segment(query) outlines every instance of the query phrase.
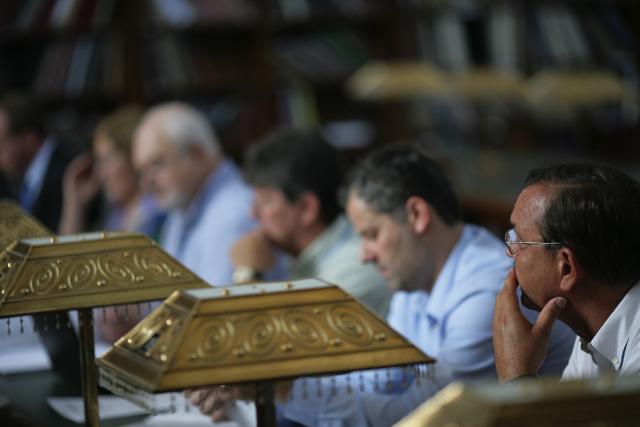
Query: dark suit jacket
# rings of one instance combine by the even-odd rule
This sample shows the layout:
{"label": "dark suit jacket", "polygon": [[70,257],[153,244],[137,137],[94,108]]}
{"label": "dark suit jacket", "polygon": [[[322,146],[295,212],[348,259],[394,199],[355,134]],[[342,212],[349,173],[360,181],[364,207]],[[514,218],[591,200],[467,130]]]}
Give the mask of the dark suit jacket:
{"label": "dark suit jacket", "polygon": [[63,179],[65,170],[70,161],[75,157],[76,153],[71,147],[60,141],[56,141],[56,146],[50,159],[41,190],[31,209],[31,213],[47,227],[55,233],[57,232],[60,220],[63,201]]}
{"label": "dark suit jacket", "polygon": [[[56,140],[56,145],[50,159],[40,192],[37,198],[34,202],[30,210],[31,214],[35,217],[54,233],[57,232],[60,220],[63,201],[63,179],[65,170],[70,161],[75,157],[76,153],[72,147],[62,142]],[[19,204],[19,198],[15,191],[5,179],[4,184],[0,178],[0,196],[5,196],[17,201]]]}

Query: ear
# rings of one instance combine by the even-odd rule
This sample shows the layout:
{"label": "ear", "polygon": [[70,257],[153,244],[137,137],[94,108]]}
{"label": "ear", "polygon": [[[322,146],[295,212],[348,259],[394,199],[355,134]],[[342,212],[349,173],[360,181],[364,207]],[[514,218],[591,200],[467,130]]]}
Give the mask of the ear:
{"label": "ear", "polygon": [[302,225],[306,226],[311,225],[319,221],[320,221],[320,201],[316,194],[310,191],[306,191],[301,194],[296,202],[300,209],[300,220]]}
{"label": "ear", "polygon": [[573,290],[579,281],[581,275],[581,271],[577,259],[573,250],[567,247],[561,247],[557,252],[557,269],[560,280],[560,287],[561,291],[567,293]]}
{"label": "ear", "polygon": [[414,231],[419,234],[424,233],[428,228],[431,221],[431,209],[428,203],[422,198],[417,196],[413,196],[408,198],[405,204],[405,209],[408,221]]}

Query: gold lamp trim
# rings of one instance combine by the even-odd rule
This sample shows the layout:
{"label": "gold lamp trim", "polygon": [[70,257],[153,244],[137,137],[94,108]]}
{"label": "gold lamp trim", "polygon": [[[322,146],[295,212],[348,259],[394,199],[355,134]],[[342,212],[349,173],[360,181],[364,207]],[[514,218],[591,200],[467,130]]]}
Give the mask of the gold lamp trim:
{"label": "gold lamp trim", "polygon": [[87,233],[69,236],[24,239],[11,244],[0,253],[0,317],[139,302],[161,299],[177,289],[208,287],[208,285],[161,249],[150,239],[139,233]]}
{"label": "gold lamp trim", "polygon": [[0,200],[0,249],[6,248],[11,243],[15,240],[34,237],[52,236],[54,234],[49,230],[26,211],[22,209],[20,205],[10,200]]}
{"label": "gold lamp trim", "polygon": [[590,107],[605,103],[618,103],[625,100],[627,96],[623,81],[613,73],[608,71],[588,70],[581,71],[561,70],[545,70],[536,74],[527,81],[526,95],[529,102],[534,105],[547,104],[552,105],[557,103],[567,107]]}
{"label": "gold lamp trim", "polygon": [[452,383],[395,425],[395,427],[429,427],[444,426],[473,427],[525,427],[534,425],[541,427],[591,425],[596,419],[599,424],[617,426],[636,425],[640,424],[640,413],[637,409],[637,405],[640,400],[640,378],[630,377],[605,377],[589,380],[579,380],[560,382],[555,378],[540,380],[524,381],[507,385],[489,384],[474,384]]}
{"label": "gold lamp trim", "polygon": [[299,376],[333,374],[355,370],[414,364],[424,364],[434,362],[340,288],[317,279],[299,281],[241,285],[231,288],[176,292],[98,359],[103,383],[108,387],[117,383],[137,386],[141,391],[158,392],[201,386],[294,378]]}
{"label": "gold lamp trim", "polygon": [[349,91],[354,98],[364,100],[399,100],[421,96],[441,95],[449,91],[449,83],[447,78],[436,66],[426,62],[399,62],[395,63],[389,62],[371,61],[355,72],[349,79],[347,83]]}

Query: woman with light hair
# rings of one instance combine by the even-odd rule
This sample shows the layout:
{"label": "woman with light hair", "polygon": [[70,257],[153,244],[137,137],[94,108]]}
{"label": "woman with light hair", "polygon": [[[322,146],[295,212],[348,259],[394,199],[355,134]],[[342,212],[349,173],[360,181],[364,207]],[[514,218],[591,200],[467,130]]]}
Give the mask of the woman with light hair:
{"label": "woman with light hair", "polygon": [[[60,234],[69,234],[87,231],[90,227],[102,230],[122,230],[143,232],[155,240],[158,236],[164,215],[159,210],[153,198],[143,193],[139,185],[139,179],[131,161],[131,145],[134,132],[144,114],[144,109],[131,105],[117,110],[102,119],[95,128],[92,144],[92,152],[79,156],[69,166],[65,174],[63,212],[59,230]],[[101,190],[104,195],[106,206],[102,215],[102,220],[98,227],[88,225],[89,209],[92,201]]]}

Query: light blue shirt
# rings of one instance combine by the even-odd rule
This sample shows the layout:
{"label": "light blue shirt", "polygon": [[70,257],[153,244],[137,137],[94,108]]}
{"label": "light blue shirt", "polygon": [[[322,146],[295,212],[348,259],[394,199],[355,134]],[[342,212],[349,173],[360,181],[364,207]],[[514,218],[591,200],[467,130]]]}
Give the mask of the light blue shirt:
{"label": "light blue shirt", "polygon": [[206,181],[198,194],[186,210],[174,210],[168,214],[160,241],[164,249],[208,283],[215,286],[223,286],[232,284],[233,267],[230,256],[230,249],[236,240],[256,226],[255,222],[251,217],[252,192],[242,179],[236,166],[232,162],[224,160]]}
{"label": "light blue shirt", "polygon": [[[492,321],[496,297],[512,264],[512,260],[506,256],[504,244],[486,230],[476,226],[466,225],[458,241],[451,252],[435,282],[431,293],[421,291],[411,292],[397,292],[392,299],[388,322],[415,345],[439,361],[432,367],[434,378],[413,385],[401,394],[384,394],[371,392],[347,394],[342,389],[335,393],[325,390],[319,399],[311,386],[309,392],[310,398],[306,403],[298,397],[301,391],[294,388],[291,401],[283,408],[287,417],[309,426],[390,426],[413,410],[451,381],[457,380],[496,379],[492,340]],[[568,359],[575,336],[567,326],[557,321],[552,332],[549,351],[541,373],[560,374]],[[523,309],[529,319],[534,320],[537,314],[531,310]]]}

